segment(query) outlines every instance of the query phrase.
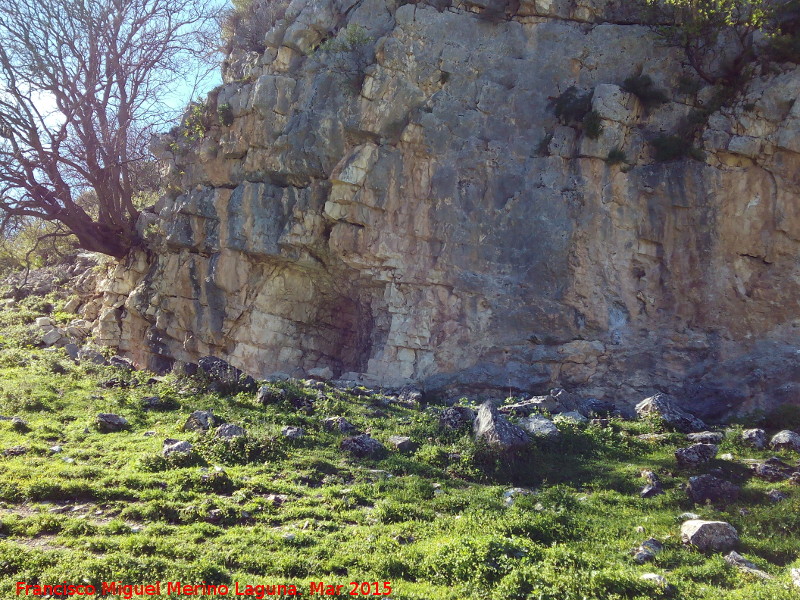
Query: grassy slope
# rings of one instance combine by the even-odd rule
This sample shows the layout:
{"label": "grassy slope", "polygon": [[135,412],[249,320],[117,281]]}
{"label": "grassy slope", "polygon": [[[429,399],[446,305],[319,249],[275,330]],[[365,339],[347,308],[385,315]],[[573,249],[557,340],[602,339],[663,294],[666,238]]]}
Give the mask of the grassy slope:
{"label": "grassy slope", "polygon": [[[0,422],[0,449],[26,445],[27,454],[0,459],[0,598],[12,598],[15,580],[34,583],[122,581],[136,584],[166,581],[255,584],[294,583],[307,593],[309,582],[392,581],[392,598],[544,598],[558,600],[677,597],[691,599],[797,599],[797,588],[789,587],[788,566],[800,566],[800,489],[748,479],[742,465],[716,460],[703,471],[719,466],[745,488],[740,501],[724,510],[690,504],[680,486],[694,473],[677,469],[671,452],[686,441],[678,433],[655,445],[631,437],[654,429],[654,424],[614,421],[609,429],[561,424],[562,441],[532,448],[521,461],[497,461],[471,441],[468,432],[443,432],[436,423],[441,407],[411,408],[389,403],[379,394],[314,389],[297,382],[287,384],[291,396],[316,398],[313,415],[298,412],[288,403],[261,407],[248,392],[231,397],[205,392],[197,381],[173,378],[147,385],[148,374],[123,375],[111,368],[72,364],[62,352],[25,348],[36,339],[25,324],[37,314],[31,309],[0,311],[0,415],[19,415],[28,421],[29,431],[16,431],[8,420]],[[720,555],[703,555],[679,544],[680,514],[687,510],[732,523],[741,534],[739,551],[777,578],[764,583],[727,566]],[[322,430],[322,418],[341,414],[382,442],[394,434],[409,435],[421,445],[414,454],[389,453],[379,461],[349,458],[338,447],[343,436]],[[229,446],[206,435],[179,431],[191,410],[205,409],[247,428],[248,439]],[[159,457],[164,437],[189,440],[198,452],[194,465]],[[131,431],[101,435],[91,425],[97,412],[115,412],[129,419]],[[663,541],[666,549],[649,565],[634,564],[629,551],[651,535]],[[667,493],[651,500],[638,497],[643,467],[660,473]],[[143,411],[140,398],[154,395],[174,401],[174,410]],[[647,572],[663,573],[675,588],[670,594],[638,577]],[[512,485],[529,486],[537,491],[506,506],[503,494]],[[304,426],[308,437],[292,442],[279,436],[282,425]],[[737,447],[731,434],[720,450],[741,457],[769,456]],[[788,493],[791,499],[775,505],[764,496],[773,487]],[[114,376],[140,385],[106,389],[100,384]]]}

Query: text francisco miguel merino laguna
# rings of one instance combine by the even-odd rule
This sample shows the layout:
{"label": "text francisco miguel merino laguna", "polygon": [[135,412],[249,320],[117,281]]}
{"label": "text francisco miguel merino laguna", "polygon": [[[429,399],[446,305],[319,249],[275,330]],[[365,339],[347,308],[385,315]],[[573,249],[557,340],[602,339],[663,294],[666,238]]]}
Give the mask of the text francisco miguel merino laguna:
{"label": "text francisco miguel merino laguna", "polygon": [[[128,600],[141,596],[162,596],[162,590],[166,596],[234,596],[249,597],[260,600],[268,596],[301,596],[306,594],[294,585],[289,584],[269,585],[241,585],[235,581],[232,588],[226,585],[186,584],[179,582],[164,582],[158,581],[152,584],[131,585],[120,582],[102,582],[100,589],[90,585],[73,585],[66,582],[53,585],[41,585],[16,582],[16,596],[103,596],[112,595]],[[327,584],[323,582],[310,582],[308,595],[334,596],[338,595],[361,596],[389,596],[392,591],[391,582],[353,582],[347,584]]]}

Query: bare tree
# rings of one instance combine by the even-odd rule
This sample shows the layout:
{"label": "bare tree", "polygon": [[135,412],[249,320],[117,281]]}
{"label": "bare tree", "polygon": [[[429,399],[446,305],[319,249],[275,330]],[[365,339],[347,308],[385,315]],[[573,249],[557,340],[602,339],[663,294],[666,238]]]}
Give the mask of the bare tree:
{"label": "bare tree", "polygon": [[[139,213],[134,201],[142,162],[153,159],[146,150],[151,134],[174,115],[165,99],[189,78],[198,75],[216,45],[216,3],[203,0],[0,0],[0,229],[22,216],[58,223],[77,238],[79,247],[121,258],[138,242],[135,225]],[[78,200],[93,197],[97,203],[91,206]]]}

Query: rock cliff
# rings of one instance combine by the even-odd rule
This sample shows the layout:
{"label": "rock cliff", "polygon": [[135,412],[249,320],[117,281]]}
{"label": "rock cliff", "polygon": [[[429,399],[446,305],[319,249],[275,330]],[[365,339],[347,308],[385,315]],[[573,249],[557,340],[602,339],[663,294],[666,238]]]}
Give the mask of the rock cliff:
{"label": "rock cliff", "polygon": [[[235,51],[224,64],[224,85],[187,113],[183,126],[159,141],[159,153],[169,164],[172,190],[140,224],[152,247],[134,256],[106,281],[97,334],[144,365],[161,368],[212,353],[257,376],[330,367],[336,376],[390,387],[413,383],[435,393],[541,391],[557,385],[601,398],[633,402],[654,391],[670,390],[708,417],[731,409],[750,410],[800,398],[800,101],[800,69],[787,63],[756,74],[735,101],[711,114],[702,134],[702,154],[666,162],[655,161],[652,139],[673,134],[715,93],[709,86],[683,90],[693,75],[679,50],[667,47],[620,2],[589,0],[524,0],[511,18],[489,18],[480,1],[438,7],[387,0],[294,0],[265,38],[265,52]],[[572,86],[590,100],[602,131],[593,140],[580,124],[556,118],[552,104]],[[649,107],[620,86],[634,75],[647,75],[670,101]]]}

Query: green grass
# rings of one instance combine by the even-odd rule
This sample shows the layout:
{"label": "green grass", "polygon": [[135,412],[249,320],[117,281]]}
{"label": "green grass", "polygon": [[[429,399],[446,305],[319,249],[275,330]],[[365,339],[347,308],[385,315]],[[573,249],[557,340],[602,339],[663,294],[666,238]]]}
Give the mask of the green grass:
{"label": "green grass", "polygon": [[[0,421],[0,451],[13,446],[28,447],[26,455],[0,457],[0,598],[15,597],[14,581],[34,583],[123,581],[132,584],[174,581],[227,585],[294,584],[307,595],[311,581],[345,585],[341,595],[348,595],[350,582],[391,582],[393,599],[531,598],[559,600],[660,598],[769,600],[798,597],[787,578],[788,567],[799,566],[800,494],[797,488],[750,479],[742,464],[716,460],[704,471],[680,470],[671,455],[684,439],[677,433],[658,443],[640,441],[634,436],[659,429],[658,423],[612,420],[610,428],[560,423],[562,439],[504,458],[473,442],[468,431],[444,431],[436,423],[441,407],[408,408],[387,401],[383,394],[364,390],[345,391],[293,382],[278,384],[287,390],[282,403],[260,406],[249,392],[228,397],[207,391],[202,381],[171,376],[151,385],[147,373],[124,374],[107,367],[75,365],[60,351],[36,349],[29,308],[0,312],[0,325],[7,325],[0,347],[0,415],[23,417],[29,430],[13,429],[9,421]],[[741,534],[740,551],[777,579],[761,583],[727,565],[719,555],[704,555],[679,544],[680,513],[691,510],[704,518],[729,520]],[[412,454],[390,451],[383,460],[353,459],[338,449],[342,436],[323,430],[322,419],[339,414],[384,443],[390,435],[409,435],[421,446]],[[690,475],[716,468],[744,488],[739,502],[722,509],[691,504],[681,487]],[[245,427],[248,437],[229,445],[210,435],[179,430],[191,411],[212,408],[217,416]],[[116,412],[130,421],[129,431],[101,434],[92,425],[97,412]],[[629,552],[652,535],[666,546],[652,564],[636,565]],[[161,458],[162,441],[169,437],[190,441],[197,452],[192,460]],[[667,493],[652,499],[639,498],[642,468],[657,471]],[[155,394],[172,401],[173,410],[144,411],[140,399]],[[732,433],[720,449],[740,457],[770,456],[740,447]],[[639,577],[648,571],[665,575],[675,590],[663,590]],[[303,426],[308,436],[292,442],[279,435],[282,425]],[[507,503],[504,493],[510,486],[524,486],[535,492]],[[291,400],[303,397],[316,399],[312,415],[295,409]],[[791,499],[774,505],[764,493],[780,487]],[[103,387],[110,378],[122,379],[126,387]]]}

